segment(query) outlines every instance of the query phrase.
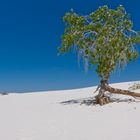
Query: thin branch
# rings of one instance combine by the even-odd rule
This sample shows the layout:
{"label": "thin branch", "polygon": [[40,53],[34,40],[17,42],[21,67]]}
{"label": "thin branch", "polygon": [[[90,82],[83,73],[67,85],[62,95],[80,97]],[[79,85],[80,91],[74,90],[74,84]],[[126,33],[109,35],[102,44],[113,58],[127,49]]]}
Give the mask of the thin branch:
{"label": "thin branch", "polygon": [[101,87],[101,85],[99,85],[94,92],[95,94]]}

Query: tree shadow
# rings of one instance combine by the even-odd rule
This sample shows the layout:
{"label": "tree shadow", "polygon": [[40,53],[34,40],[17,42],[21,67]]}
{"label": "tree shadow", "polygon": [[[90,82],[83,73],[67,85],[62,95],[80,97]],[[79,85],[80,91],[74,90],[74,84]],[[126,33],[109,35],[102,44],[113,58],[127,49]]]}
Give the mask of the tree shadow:
{"label": "tree shadow", "polygon": [[[60,104],[65,105],[70,105],[74,104],[85,105],[89,106],[92,105],[98,105],[96,102],[96,101],[95,97],[90,97],[88,98],[74,99],[60,102]],[[124,102],[129,103],[136,102],[134,103],[139,103],[140,101],[140,100],[138,100],[130,98],[122,98],[124,99],[118,98],[110,97],[110,103],[116,102],[117,103]]]}

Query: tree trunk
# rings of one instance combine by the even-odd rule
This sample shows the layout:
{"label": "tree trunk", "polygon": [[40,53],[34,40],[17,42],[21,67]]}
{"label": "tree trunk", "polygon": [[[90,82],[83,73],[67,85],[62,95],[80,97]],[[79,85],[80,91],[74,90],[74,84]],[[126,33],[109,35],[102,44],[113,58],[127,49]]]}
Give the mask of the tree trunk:
{"label": "tree trunk", "polygon": [[134,97],[140,97],[140,93],[133,92],[126,90],[119,89],[111,87],[108,85],[108,80],[107,79],[103,79],[102,78],[101,83],[99,87],[99,93],[96,97],[96,103],[102,105],[106,104],[110,102],[110,98],[106,96],[105,95],[106,90],[107,91],[111,93],[117,94],[128,95]]}
{"label": "tree trunk", "polygon": [[104,82],[107,83],[108,83],[107,80],[101,80],[101,83],[99,87],[99,93],[96,97],[96,103],[102,105],[104,105],[110,102],[110,98],[106,96],[105,95],[105,88],[104,84],[105,86]]}

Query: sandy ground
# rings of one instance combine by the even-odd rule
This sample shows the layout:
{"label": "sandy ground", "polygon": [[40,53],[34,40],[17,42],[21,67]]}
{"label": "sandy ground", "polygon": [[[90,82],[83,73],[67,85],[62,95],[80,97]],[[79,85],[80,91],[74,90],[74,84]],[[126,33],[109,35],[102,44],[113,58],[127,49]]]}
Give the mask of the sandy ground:
{"label": "sandy ground", "polygon": [[[95,95],[92,94],[96,87],[91,87],[87,88],[72,90],[57,91],[45,92],[38,92],[26,94],[21,94],[13,93],[4,96],[0,95],[0,140],[140,140],[140,125],[139,121],[140,115],[140,101],[134,99],[130,97],[117,95],[111,97],[117,99],[116,102],[105,105],[106,106],[93,105],[87,106],[89,105],[81,104],[84,100],[90,99]],[[113,84],[112,86],[121,88],[126,89],[134,83],[123,83]],[[138,89],[137,92],[140,92]]]}

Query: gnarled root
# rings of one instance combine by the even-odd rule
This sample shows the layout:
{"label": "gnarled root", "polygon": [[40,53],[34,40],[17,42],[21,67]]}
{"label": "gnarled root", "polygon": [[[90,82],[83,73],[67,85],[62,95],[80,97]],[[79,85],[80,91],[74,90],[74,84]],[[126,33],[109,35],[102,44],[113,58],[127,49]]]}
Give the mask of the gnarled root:
{"label": "gnarled root", "polygon": [[96,97],[96,103],[102,105],[108,104],[110,102],[110,98],[106,96],[105,95],[105,91],[103,87],[102,88],[102,84],[99,88],[98,86],[99,93]]}
{"label": "gnarled root", "polygon": [[107,104],[111,101],[109,97],[105,96],[105,92],[107,91],[111,93],[117,94],[128,95],[133,97],[137,99],[140,99],[140,93],[133,92],[128,90],[124,90],[115,88],[109,86],[107,81],[103,80],[101,80],[101,84],[97,87],[96,91],[99,91],[99,93],[96,97],[96,103],[102,105],[103,105]]}
{"label": "gnarled root", "polygon": [[102,105],[108,104],[110,102],[110,98],[106,96],[102,96],[104,97],[96,97],[96,103]]}
{"label": "gnarled root", "polygon": [[111,93],[117,94],[128,95],[134,97],[134,98],[139,97],[140,97],[140,93],[133,92],[128,90],[124,90],[111,87],[107,84],[106,83],[104,87],[105,91],[107,91]]}

